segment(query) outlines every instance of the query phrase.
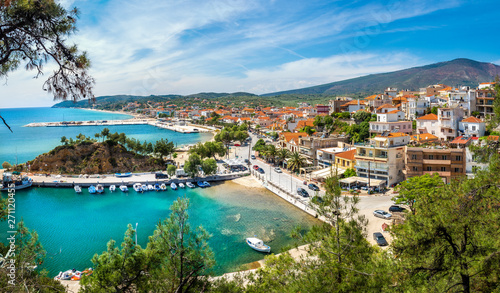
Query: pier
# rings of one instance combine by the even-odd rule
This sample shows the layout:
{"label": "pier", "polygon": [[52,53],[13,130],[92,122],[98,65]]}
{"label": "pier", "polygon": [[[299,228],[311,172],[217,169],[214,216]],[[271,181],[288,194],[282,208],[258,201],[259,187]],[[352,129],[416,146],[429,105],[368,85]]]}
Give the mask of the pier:
{"label": "pier", "polygon": [[188,133],[211,132],[212,130],[205,128],[201,126],[191,124],[187,124],[179,125],[171,122],[167,122],[154,119],[132,118],[133,119],[119,120],[107,120],[85,121],[73,121],[51,122],[45,122],[29,123],[23,127],[66,127],[89,126],[102,126],[125,125],[148,125],[173,131],[183,133]]}

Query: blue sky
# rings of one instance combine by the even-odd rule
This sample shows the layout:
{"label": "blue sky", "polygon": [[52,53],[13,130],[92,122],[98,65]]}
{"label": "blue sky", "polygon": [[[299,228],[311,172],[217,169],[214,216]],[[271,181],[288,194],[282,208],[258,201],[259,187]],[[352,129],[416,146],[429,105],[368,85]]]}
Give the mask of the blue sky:
{"label": "blue sky", "polygon": [[[465,1],[453,0],[431,1],[292,1],[270,0],[264,1],[234,0],[192,1],[188,0],[166,1],[142,0],[75,1],[66,0],[60,2],[64,7],[78,7],[80,11],[79,31],[69,39],[87,52],[92,61],[91,74],[96,78],[95,95],[127,94],[134,95],[169,94],[189,94],[201,92],[229,92],[244,91],[258,94],[311,86],[369,74],[391,71],[459,58],[465,58],[500,64],[500,40],[497,35],[500,22],[498,1]],[[44,78],[33,79],[34,73],[21,69],[9,75],[7,82],[0,85],[0,107],[18,107],[49,106],[53,104],[52,97],[41,90]],[[47,75],[51,66],[46,66]]]}

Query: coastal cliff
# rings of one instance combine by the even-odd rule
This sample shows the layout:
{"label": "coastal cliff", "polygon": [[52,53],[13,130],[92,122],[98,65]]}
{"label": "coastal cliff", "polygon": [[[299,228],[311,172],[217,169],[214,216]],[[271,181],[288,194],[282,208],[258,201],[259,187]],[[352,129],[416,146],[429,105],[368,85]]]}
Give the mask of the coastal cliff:
{"label": "coastal cliff", "polygon": [[49,152],[41,155],[29,162],[30,168],[33,172],[75,174],[101,174],[121,172],[137,172],[144,171],[146,172],[164,169],[164,164],[162,160],[148,156],[144,156],[128,150],[120,144],[109,141],[103,142],[85,143],[74,145],[62,145],[55,148]]}

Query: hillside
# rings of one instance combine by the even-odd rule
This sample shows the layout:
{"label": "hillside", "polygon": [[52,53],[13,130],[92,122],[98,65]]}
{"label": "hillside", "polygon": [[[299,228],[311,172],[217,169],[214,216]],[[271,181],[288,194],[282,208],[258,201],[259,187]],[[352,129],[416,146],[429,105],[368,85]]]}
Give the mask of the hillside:
{"label": "hillside", "polygon": [[298,89],[266,94],[262,96],[275,96],[285,94],[317,94],[340,95],[367,95],[381,92],[388,87],[395,87],[399,89],[406,89],[415,90],[433,84],[445,84],[451,86],[456,86],[460,85],[476,87],[479,83],[493,81],[496,75],[500,75],[500,66],[491,63],[479,62],[473,60],[461,58],[450,61],[437,63],[424,66],[411,68],[393,72],[368,75],[360,77],[316,86]]}
{"label": "hillside", "polygon": [[122,145],[113,143],[108,141],[103,143],[84,143],[76,145],[65,145],[59,146],[47,153],[40,155],[30,162],[31,170],[42,170],[49,173],[78,174],[101,174],[144,171],[146,172],[163,169],[164,165],[149,157],[136,154],[125,149]]}

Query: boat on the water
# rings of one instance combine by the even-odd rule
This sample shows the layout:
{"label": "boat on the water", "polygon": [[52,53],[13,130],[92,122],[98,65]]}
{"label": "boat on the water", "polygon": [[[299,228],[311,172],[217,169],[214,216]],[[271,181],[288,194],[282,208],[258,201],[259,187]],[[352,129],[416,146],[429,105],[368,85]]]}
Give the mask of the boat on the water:
{"label": "boat on the water", "polygon": [[64,272],[60,271],[58,275],[54,277],[54,280],[80,280],[82,272],[75,270],[77,269],[71,269],[73,270],[68,270]]}
{"label": "boat on the water", "polygon": [[179,183],[178,187],[179,185],[179,188],[185,188],[185,187],[184,183]]}
{"label": "boat on the water", "polygon": [[143,192],[149,191],[148,190],[148,188],[146,184],[142,184],[142,188]]}
{"label": "boat on the water", "polygon": [[198,187],[203,188],[205,187],[204,183],[202,181],[198,181],[197,183]]}
{"label": "boat on the water", "polygon": [[140,183],[136,183],[133,185],[133,189],[137,192],[142,193],[144,191],[141,184]]}
{"label": "boat on the water", "polygon": [[115,185],[111,185],[109,188],[110,191],[113,192],[116,190],[116,186]]}
{"label": "boat on the water", "polygon": [[125,177],[129,177],[133,174],[130,172],[126,172],[128,173],[115,173],[115,177],[119,177],[121,178]]}
{"label": "boat on the water", "polygon": [[31,187],[32,185],[32,179],[27,176],[21,176],[20,172],[15,171],[17,172],[4,172],[3,174],[2,181],[0,185],[0,191],[7,191],[10,189],[19,190]]}
{"label": "boat on the water", "polygon": [[74,188],[75,192],[78,193],[82,193],[82,189],[79,185],[75,185]]}
{"label": "boat on the water", "polygon": [[253,249],[260,252],[265,252],[269,253],[271,250],[270,246],[266,245],[265,245],[263,241],[257,238],[251,237],[247,238],[246,239],[246,243]]}
{"label": "boat on the water", "polygon": [[166,191],[167,189],[167,187],[165,183],[162,183],[160,186],[160,190],[162,191]]}
{"label": "boat on the water", "polygon": [[190,188],[195,188],[196,187],[193,183],[189,182],[187,182],[186,185]]}
{"label": "boat on the water", "polygon": [[211,185],[206,181],[203,182],[203,183],[205,187],[210,187]]}
{"label": "boat on the water", "polygon": [[156,191],[160,191],[160,186],[157,182],[154,186],[154,190]]}
{"label": "boat on the water", "polygon": [[97,193],[101,194],[104,193],[104,189],[103,185],[99,184],[96,186],[96,189]]}
{"label": "boat on the water", "polygon": [[91,194],[95,194],[97,191],[95,186],[91,185],[88,189],[88,192]]}
{"label": "boat on the water", "polygon": [[120,187],[119,187],[122,192],[128,192],[128,187],[125,185],[120,185]]}
{"label": "boat on the water", "polygon": [[170,186],[172,190],[177,190],[177,185],[175,183],[171,183]]}
{"label": "boat on the water", "polygon": [[148,184],[147,187],[148,191],[153,191],[154,190],[154,186],[150,184]]}

